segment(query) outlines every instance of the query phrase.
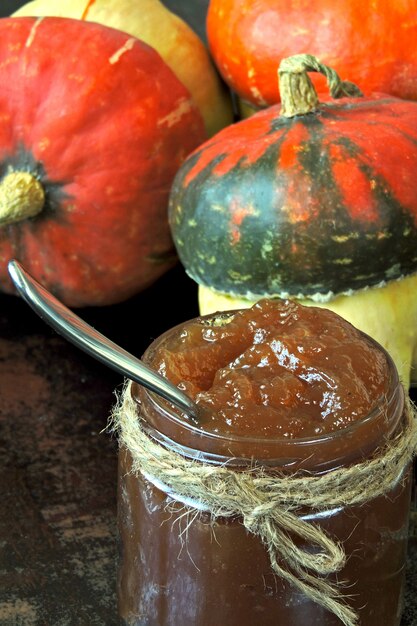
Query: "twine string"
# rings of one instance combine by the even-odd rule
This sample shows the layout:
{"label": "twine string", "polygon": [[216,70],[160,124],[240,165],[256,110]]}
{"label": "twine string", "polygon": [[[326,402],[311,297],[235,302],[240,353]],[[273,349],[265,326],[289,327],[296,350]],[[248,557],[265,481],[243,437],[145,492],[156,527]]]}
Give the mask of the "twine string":
{"label": "twine string", "polygon": [[[183,457],[180,449],[168,449],[151,438],[144,430],[131,393],[131,383],[127,383],[112,416],[110,427],[118,433],[120,444],[128,449],[132,458],[132,472],[152,476],[179,497],[198,502],[199,507],[209,511],[213,518],[240,516],[246,529],[260,538],[267,549],[273,571],[311,599],[336,615],[345,626],[357,626],[359,617],[346,602],[342,592],[342,584],[330,582],[326,576],[340,572],[346,562],[346,556],[342,545],[326,533],[317,523],[302,519],[302,510],[306,508],[318,512],[340,507],[358,505],[388,493],[398,482],[417,449],[417,421],[410,400],[407,405],[405,427],[372,459],[320,475],[300,474],[289,475],[253,467],[240,471],[233,470],[224,465],[218,466]],[[300,548],[295,541],[301,539],[306,548]]]}

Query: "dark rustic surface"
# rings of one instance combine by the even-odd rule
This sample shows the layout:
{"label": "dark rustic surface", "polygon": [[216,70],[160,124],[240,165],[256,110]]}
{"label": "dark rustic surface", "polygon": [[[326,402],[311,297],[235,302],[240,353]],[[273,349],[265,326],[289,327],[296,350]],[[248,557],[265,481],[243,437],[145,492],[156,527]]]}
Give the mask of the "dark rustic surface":
{"label": "dark rustic surface", "polygon": [[[116,560],[116,442],[109,434],[103,433],[114,399],[114,390],[122,384],[122,378],[72,347],[42,323],[21,300],[3,295],[0,300],[0,459],[2,470],[0,477],[1,508],[0,513],[0,625],[111,626],[117,623],[115,590]],[[176,268],[146,292],[124,304],[99,310],[85,309],[78,312],[92,324],[131,351],[140,355],[151,340],[171,325],[197,313],[195,288],[180,268]],[[183,294],[182,305],[177,296]],[[171,310],[168,318],[163,312]]]}
{"label": "dark rustic surface", "polygon": [[[115,584],[116,568],[116,443],[109,434],[103,433],[114,399],[114,390],[122,384],[120,377],[75,349],[49,329],[17,298],[0,295],[0,496],[0,626],[112,626],[117,624]],[[152,339],[171,326],[197,314],[195,287],[178,266],[154,286],[125,304],[99,309],[85,309],[78,312],[90,323],[129,350],[139,355]],[[405,610],[401,626],[417,626],[417,557],[416,522],[412,517]],[[204,10],[208,0],[167,0],[166,4],[187,18],[200,35],[204,36]],[[23,3],[15,0],[1,0],[0,16],[7,15]]]}

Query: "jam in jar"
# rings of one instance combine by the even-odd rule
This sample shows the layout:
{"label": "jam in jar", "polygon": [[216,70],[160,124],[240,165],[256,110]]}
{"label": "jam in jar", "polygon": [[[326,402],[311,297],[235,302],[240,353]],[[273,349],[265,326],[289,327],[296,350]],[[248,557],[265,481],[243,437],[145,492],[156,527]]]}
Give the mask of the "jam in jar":
{"label": "jam in jar", "polygon": [[[304,307],[288,300],[263,300],[250,309],[191,320],[159,337],[146,351],[144,360],[193,398],[201,410],[198,419],[188,417],[143,388],[133,384],[130,390],[147,434],[160,445],[198,463],[230,468],[237,472],[260,467],[268,474],[318,476],[363,462],[388,443],[403,428],[405,397],[391,358],[379,345],[335,314],[322,308]],[[137,626],[284,626],[340,626],[342,620],[274,573],[266,548],[257,535],[247,531],[240,517],[213,517],[196,498],[189,500],[180,497],[153,476],[132,471],[132,453],[126,446],[120,446],[118,519],[120,542],[118,589],[119,614],[122,625]],[[300,505],[299,517],[319,527],[343,546],[347,562],[332,580],[337,584],[343,581],[343,593],[364,626],[399,626],[401,614],[410,503],[411,469],[408,463],[388,492],[358,505],[345,505],[319,511]]]}

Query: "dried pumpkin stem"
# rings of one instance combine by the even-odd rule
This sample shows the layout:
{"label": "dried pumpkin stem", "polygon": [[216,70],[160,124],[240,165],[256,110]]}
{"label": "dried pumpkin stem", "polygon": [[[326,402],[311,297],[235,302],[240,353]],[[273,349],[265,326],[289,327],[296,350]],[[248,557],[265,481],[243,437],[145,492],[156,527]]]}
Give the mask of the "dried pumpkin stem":
{"label": "dried pumpkin stem", "polygon": [[42,211],[45,201],[45,193],[41,183],[38,179],[28,172],[16,171],[11,171],[4,176],[0,183],[0,226],[15,223],[35,216]]}
{"label": "dried pumpkin stem", "polygon": [[326,77],[330,93],[333,98],[350,97],[359,97],[363,95],[359,88],[354,84],[348,81],[342,81],[337,73],[331,68],[321,63],[316,57],[306,54],[300,54],[283,59],[278,70],[281,101],[281,115],[288,117],[309,113],[318,109],[319,101],[316,92],[307,72],[317,72],[322,74]]}

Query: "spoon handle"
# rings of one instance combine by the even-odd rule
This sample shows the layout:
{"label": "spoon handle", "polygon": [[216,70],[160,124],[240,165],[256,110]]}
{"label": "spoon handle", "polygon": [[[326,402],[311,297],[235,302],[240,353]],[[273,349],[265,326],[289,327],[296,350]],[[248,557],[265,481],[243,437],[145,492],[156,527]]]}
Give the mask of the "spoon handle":
{"label": "spoon handle", "polygon": [[8,265],[8,271],[17,290],[21,296],[35,311],[39,316],[59,333],[79,348],[123,375],[158,394],[185,412],[192,417],[196,417],[197,408],[193,401],[166,379],[151,369],[140,360],[117,345],[96,330],[71,311],[24,270],[20,263],[15,260],[11,260]]}

